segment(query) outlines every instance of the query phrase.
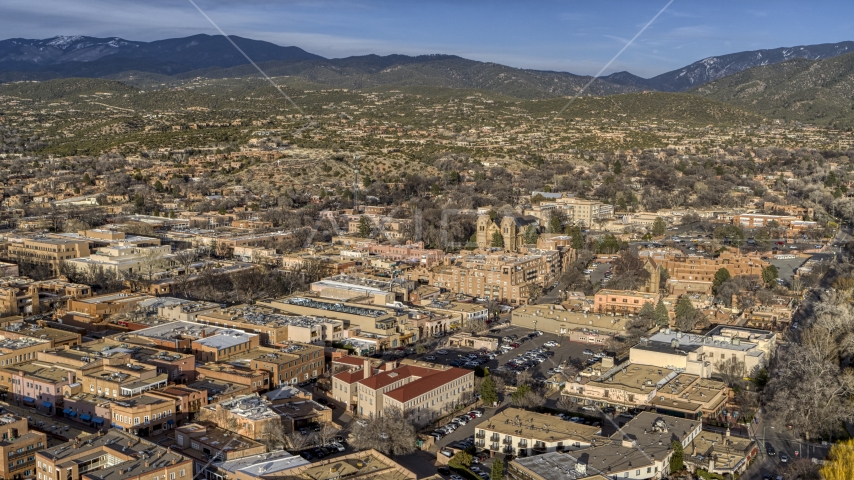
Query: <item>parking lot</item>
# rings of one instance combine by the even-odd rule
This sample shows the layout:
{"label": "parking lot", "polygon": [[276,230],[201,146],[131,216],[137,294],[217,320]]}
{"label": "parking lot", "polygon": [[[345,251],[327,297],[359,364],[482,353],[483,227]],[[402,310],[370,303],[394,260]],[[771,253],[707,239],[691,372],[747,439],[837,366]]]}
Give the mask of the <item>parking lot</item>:
{"label": "parking lot", "polygon": [[[554,353],[543,362],[533,367],[528,371],[534,379],[540,378],[547,379],[549,369],[570,364],[572,359],[577,359],[583,362],[590,358],[590,355],[584,355],[584,350],[589,350],[594,354],[602,351],[603,346],[570,342],[566,339],[554,334],[547,333],[531,338],[526,337],[533,331],[527,328],[505,324],[497,327],[498,333],[491,332],[483,336],[496,337],[499,341],[504,337],[516,335],[520,347],[498,355],[494,358],[483,363],[480,366],[487,367],[491,371],[496,371],[498,367],[519,356],[527,351],[542,347],[549,341],[557,342],[560,346],[550,347],[544,347]],[[476,352],[472,349],[463,347],[442,347],[418,356],[418,359],[442,364],[461,363],[465,362],[467,355]],[[445,350],[446,354],[439,354]]]}

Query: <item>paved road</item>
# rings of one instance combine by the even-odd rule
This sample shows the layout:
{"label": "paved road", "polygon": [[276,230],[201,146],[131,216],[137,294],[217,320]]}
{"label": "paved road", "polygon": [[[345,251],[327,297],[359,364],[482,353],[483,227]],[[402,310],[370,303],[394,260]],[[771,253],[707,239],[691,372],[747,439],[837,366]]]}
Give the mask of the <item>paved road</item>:
{"label": "paved road", "polygon": [[[395,460],[405,467],[417,474],[418,478],[423,478],[437,473],[436,460],[436,456],[438,451],[443,448],[474,436],[476,426],[487,420],[497,412],[509,407],[509,395],[501,400],[502,401],[498,408],[485,408],[484,416],[477,418],[444,437],[440,440],[428,451],[417,451],[410,455],[396,456]],[[489,473],[492,458],[483,465],[478,465],[480,469]]]}

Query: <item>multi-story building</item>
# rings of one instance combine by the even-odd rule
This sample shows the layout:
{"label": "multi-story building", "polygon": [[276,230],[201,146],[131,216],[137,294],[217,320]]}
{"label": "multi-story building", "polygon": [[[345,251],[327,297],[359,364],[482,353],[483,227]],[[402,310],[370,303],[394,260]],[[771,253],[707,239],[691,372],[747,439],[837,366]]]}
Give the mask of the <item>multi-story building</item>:
{"label": "multi-story building", "polygon": [[294,385],[318,378],[325,370],[325,361],[324,348],[316,345],[292,343],[286,347],[279,349],[263,347],[258,347],[246,352],[236,354],[228,358],[228,362],[234,366],[240,366],[247,370],[268,372],[272,388],[289,384]]}
{"label": "multi-story building", "polygon": [[313,423],[325,424],[332,420],[331,409],[312,400],[298,399],[286,403],[274,404],[265,398],[254,394],[233,398],[219,403],[203,407],[200,412],[200,420],[215,423],[220,427],[255,440],[263,440],[268,434],[269,428],[276,428],[280,425],[286,433],[292,432]]}
{"label": "multi-story building", "polygon": [[77,258],[64,261],[69,266],[83,272],[93,269],[98,269],[111,272],[120,275],[136,275],[148,279],[160,278],[164,272],[168,272],[175,264],[172,258],[171,245],[162,245],[143,247],[130,244],[120,244],[97,248],[96,252],[84,258]]}
{"label": "multi-story building", "polygon": [[601,408],[612,407],[621,412],[633,408],[653,408],[660,413],[697,420],[704,419],[714,419],[722,412],[728,399],[729,389],[722,382],[702,378],[696,375],[681,374],[669,369],[657,366],[628,363],[613,368],[613,361],[599,368],[597,364],[587,368],[574,378],[566,382],[562,395],[573,403]]}
{"label": "multi-story building", "polygon": [[[266,453],[266,445],[245,437],[235,437],[233,433],[212,424],[192,423],[176,428],[174,434],[175,442],[184,454],[191,457],[200,465],[208,464],[211,459],[215,461],[227,461]],[[230,447],[224,450],[226,444]]]}
{"label": "multi-story building", "polygon": [[107,316],[119,313],[125,313],[134,310],[140,302],[153,298],[147,295],[131,293],[115,293],[84,298],[69,299],[64,310],[60,310],[56,313],[64,322],[77,326],[95,329],[96,325],[102,322]]}
{"label": "multi-story building", "polygon": [[771,202],[765,202],[763,205],[763,209],[766,213],[771,214],[797,216],[804,220],[808,220],[814,218],[814,209],[809,207],[805,207],[794,205],[782,205]]}
{"label": "multi-story building", "polygon": [[560,305],[526,305],[514,309],[511,315],[511,324],[555,334],[570,341],[583,343],[605,345],[610,338],[624,333],[630,317],[624,316],[568,311]]}
{"label": "multi-story building", "polygon": [[656,293],[646,293],[629,290],[599,290],[594,297],[594,301],[593,312],[601,314],[609,314],[630,315],[637,314],[643,307],[647,303],[651,303],[654,307],[658,302],[661,296]]}
{"label": "multi-story building", "polygon": [[69,239],[46,237],[22,237],[20,238],[10,238],[7,253],[8,258],[19,263],[42,265],[49,267],[52,273],[58,274],[60,263],[77,258],[90,256],[89,242],[85,240]]}
{"label": "multi-story building", "polygon": [[76,381],[75,372],[44,364],[40,362],[31,362],[1,369],[5,376],[11,379],[12,387],[12,392],[16,401],[20,402],[24,405],[33,407],[51,416],[62,403],[62,388]]}
{"label": "multi-story building", "polygon": [[390,348],[394,348],[417,340],[417,330],[408,328],[407,313],[399,311],[392,307],[326,300],[307,296],[298,296],[281,299],[256,302],[258,305],[267,306],[283,312],[302,316],[334,319],[343,321],[345,329],[358,330],[362,336],[372,340],[375,344],[375,350],[380,351]]}
{"label": "multi-story building", "polygon": [[734,215],[732,223],[735,225],[747,228],[759,228],[766,227],[772,222],[776,222],[779,227],[788,227],[794,222],[802,219],[793,215],[774,215],[750,213]]}
{"label": "multi-story building", "polygon": [[550,284],[561,272],[560,254],[556,251],[541,250],[529,250],[528,254],[463,254],[452,257],[446,257],[441,264],[429,269],[417,269],[407,272],[407,278],[414,280],[421,280],[430,285],[451,292],[518,305],[525,305],[544,287]]}
{"label": "multi-story building", "polygon": [[88,242],[90,250],[97,248],[120,244],[144,247],[161,245],[160,239],[156,237],[147,237],[134,235],[115,230],[103,229],[91,229],[70,233],[57,233],[52,235],[57,238],[76,240],[83,240]]}
{"label": "multi-story building", "polygon": [[679,441],[686,453],[692,451],[691,444],[702,434],[702,425],[699,421],[667,416],[649,412],[643,412],[628,422],[614,434],[593,446],[570,454],[555,452],[526,457],[517,457],[508,464],[507,473],[510,478],[532,480],[556,480],[617,479],[628,478],[639,480],[666,478],[670,472],[670,460],[673,454],[672,441]]}
{"label": "multi-story building", "polygon": [[18,480],[35,477],[35,453],[48,445],[46,433],[35,431],[29,431],[27,419],[8,413],[0,416],[0,456],[5,461],[0,462],[0,477],[9,480]]}
{"label": "multi-story building", "polygon": [[564,213],[567,221],[583,227],[592,227],[597,221],[613,219],[614,214],[614,209],[613,205],[603,203],[598,201],[581,199],[573,197],[562,197],[554,201],[556,208]]}
{"label": "multi-story building", "polygon": [[104,433],[82,439],[78,437],[71,441],[54,447],[36,452],[36,471],[38,480],[151,480],[155,477],[165,480],[191,480],[194,476],[192,460],[171,450],[117,429],[112,429]]}
{"label": "multi-story building", "polygon": [[423,424],[451,411],[466,400],[473,391],[473,371],[421,362],[417,364],[405,364],[398,368],[382,372],[358,381],[355,387],[358,393],[357,410],[358,415],[371,418],[381,416],[386,409],[395,409],[410,415],[413,422]]}
{"label": "multi-story building", "polygon": [[425,249],[423,241],[413,243],[408,240],[402,245],[391,245],[371,243],[363,248],[371,254],[387,260],[398,261],[413,264],[418,264],[429,267],[438,262],[444,257],[444,252],[440,249]]}
{"label": "multi-story building", "polygon": [[37,314],[53,308],[59,304],[63,304],[69,298],[78,298],[92,295],[92,288],[87,285],[71,283],[56,279],[37,281],[24,277],[0,276],[0,313],[13,315],[24,314]]}
{"label": "multi-story building", "polygon": [[135,397],[113,401],[111,405],[111,427],[122,430],[137,436],[146,436],[159,434],[175,426],[175,404],[174,399],[168,398],[149,392]]}
{"label": "multi-story building", "polygon": [[658,263],[668,274],[668,286],[672,293],[683,290],[711,293],[713,283],[715,275],[719,269],[723,268],[727,269],[732,277],[746,275],[754,275],[761,276],[762,270],[769,264],[755,256],[742,255],[737,253],[727,251],[714,258],[710,258],[694,255],[668,254]]}
{"label": "multi-story building", "polygon": [[776,348],[776,335],[770,331],[727,326],[719,326],[704,335],[686,334],[665,329],[654,334],[630,350],[630,359],[632,363],[658,366],[707,378],[720,374],[716,365],[722,361],[734,359],[744,366],[744,376],[752,376],[758,368],[765,367]]}
{"label": "multi-story building", "polygon": [[49,348],[50,342],[47,340],[28,337],[20,337],[16,339],[8,339],[0,335],[0,367],[9,367],[36,359],[39,352]]}
{"label": "multi-story building", "polygon": [[323,345],[327,342],[337,342],[344,338],[344,321],[321,317],[316,317],[280,314],[270,307],[242,305],[237,305],[232,307],[208,310],[196,316],[195,321],[203,324],[240,329],[245,331],[259,334],[261,343],[268,346],[290,342],[311,343]]}
{"label": "multi-story building", "polygon": [[486,421],[478,424],[475,430],[475,445],[479,448],[511,456],[527,456],[552,452],[567,452],[589,447],[597,441],[602,441],[601,428],[572,422],[546,414],[537,413],[517,408],[510,408],[497,413]]}
{"label": "multi-story building", "polygon": [[512,215],[504,216],[497,222],[489,215],[480,215],[477,220],[476,229],[476,239],[478,248],[483,249],[488,249],[492,247],[494,238],[497,233],[502,237],[502,248],[507,252],[515,252],[525,244],[524,235],[529,227],[539,229],[540,221],[537,217],[530,215]]}

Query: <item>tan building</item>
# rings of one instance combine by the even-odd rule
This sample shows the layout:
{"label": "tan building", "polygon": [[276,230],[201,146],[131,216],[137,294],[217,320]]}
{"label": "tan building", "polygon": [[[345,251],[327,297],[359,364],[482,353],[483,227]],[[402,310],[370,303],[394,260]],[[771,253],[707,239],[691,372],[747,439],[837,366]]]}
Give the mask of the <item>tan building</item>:
{"label": "tan building", "polygon": [[[182,452],[191,457],[200,464],[206,464],[209,460],[220,461],[227,461],[267,453],[265,445],[245,437],[235,437],[233,433],[212,424],[193,423],[176,428],[174,434],[175,442]],[[225,444],[229,445],[228,449],[222,448]]]}
{"label": "tan building", "polygon": [[381,416],[386,409],[393,408],[411,415],[412,421],[419,424],[425,424],[452,411],[473,393],[474,372],[468,370],[418,362],[418,365],[407,364],[389,371],[385,371],[358,381],[356,386],[358,394],[356,413],[360,416],[371,418]]}
{"label": "tan building", "polygon": [[802,219],[792,215],[780,215],[754,214],[738,214],[733,217],[733,224],[736,225],[747,228],[756,228],[767,227],[769,223],[776,222],[781,227],[788,227],[794,222]]}
{"label": "tan building", "polygon": [[103,321],[105,317],[115,314],[129,312],[136,308],[137,304],[152,297],[145,295],[130,293],[113,293],[85,298],[69,299],[64,310],[56,312],[67,323],[85,328],[90,328]]}
{"label": "tan building", "polygon": [[290,342],[309,343],[323,345],[327,342],[337,342],[344,338],[344,321],[321,317],[314,317],[282,314],[272,308],[252,305],[238,305],[222,309],[207,310],[196,316],[195,321],[203,324],[240,329],[245,331],[259,334],[261,343],[268,346]]}
{"label": "tan building", "polygon": [[8,258],[17,262],[48,266],[54,274],[58,273],[60,263],[76,258],[90,256],[89,242],[85,240],[66,239],[47,237],[34,237],[30,238],[13,239],[9,244],[7,252]]}
{"label": "tan building", "polygon": [[242,367],[246,369],[267,372],[272,387],[280,387],[288,384],[293,385],[309,381],[322,375],[325,370],[325,361],[324,348],[316,345],[292,343],[286,347],[280,349],[260,347],[229,357],[228,361],[231,365]]}
{"label": "tan building", "polygon": [[573,451],[589,447],[595,442],[605,440],[601,435],[601,428],[572,422],[551,415],[532,412],[517,408],[509,408],[497,413],[487,420],[477,425],[475,432],[475,445],[479,448],[511,456],[527,456],[552,452],[560,452]]}
{"label": "tan building", "polygon": [[658,302],[661,296],[655,293],[646,293],[627,290],[601,290],[594,295],[594,312],[599,314],[630,315],[637,314],[643,307],[647,303],[651,303],[654,307]]}
{"label": "tan building", "polygon": [[704,335],[685,334],[665,329],[654,334],[630,350],[630,361],[634,363],[658,366],[707,378],[718,376],[717,363],[734,358],[744,364],[744,377],[750,377],[759,368],[765,367],[776,349],[776,335],[772,332],[739,327],[719,326]]}
{"label": "tan building", "polygon": [[593,200],[586,200],[573,197],[558,198],[554,202],[558,209],[564,212],[566,217],[567,221],[583,227],[590,227],[594,226],[596,222],[613,219],[614,213],[614,206]]}
{"label": "tan building", "polygon": [[46,434],[38,431],[29,431],[27,419],[7,413],[0,416],[0,455],[4,460],[0,465],[0,476],[7,480],[19,480],[27,478],[34,478],[36,474],[36,463],[35,456],[36,452],[45,448],[48,442]]}
{"label": "tan building", "polygon": [[332,422],[331,409],[311,400],[297,399],[288,403],[274,404],[265,398],[253,395],[242,396],[204,407],[200,410],[200,420],[214,423],[220,427],[255,440],[261,440],[268,437],[269,429],[279,425],[288,433],[304,428],[313,423],[322,424]]}
{"label": "tan building", "polygon": [[37,281],[24,277],[4,277],[0,274],[0,314],[37,314],[51,309],[58,305],[65,303],[66,299],[90,296],[92,292],[91,286],[66,282],[56,279]]}
{"label": "tan building", "polygon": [[118,428],[133,435],[145,437],[162,433],[175,426],[175,401],[150,392],[134,397],[112,402],[111,409],[112,416],[111,420],[113,428]]}
{"label": "tan building", "polygon": [[673,454],[671,442],[676,441],[680,443],[687,457],[692,448],[692,442],[702,434],[702,422],[649,412],[642,412],[609,437],[603,439],[594,446],[568,454],[552,452],[526,457],[517,457],[508,463],[507,472],[510,477],[531,480],[598,479],[623,479],[642,480],[668,478],[670,471],[670,460]]}
{"label": "tan building", "polygon": [[407,313],[398,312],[392,307],[335,301],[306,296],[297,296],[287,298],[257,302],[258,305],[267,306],[280,311],[302,316],[334,319],[343,321],[345,328],[352,330],[359,330],[363,336],[369,336],[375,343],[375,350],[380,351],[390,348],[394,348],[417,340],[417,330],[408,330]]}
{"label": "tan building", "polygon": [[441,264],[428,270],[418,269],[405,273],[410,280],[421,280],[430,285],[454,293],[459,293],[479,298],[491,299],[515,305],[524,305],[544,287],[550,284],[561,272],[560,252],[531,250],[526,254],[463,254],[453,257],[446,257]]}
{"label": "tan building", "polygon": [[527,305],[514,309],[511,315],[511,324],[558,335],[562,338],[575,342],[604,345],[611,338],[625,332],[629,317],[620,315],[610,315],[572,311],[568,311],[560,305]]}
{"label": "tan building", "polygon": [[633,408],[645,408],[654,407],[657,412],[678,417],[696,419],[714,419],[722,412],[728,399],[729,389],[722,382],[702,378],[696,375],[680,373],[658,366],[627,363],[612,369],[607,365],[600,367],[596,364],[583,370],[576,378],[567,381],[562,394],[572,402],[584,406],[594,406],[598,409],[613,407],[618,411],[623,411]]}
{"label": "tan building", "polygon": [[[668,254],[659,263],[668,275],[668,285],[671,291],[688,288],[694,291],[700,291],[711,293],[714,277],[719,269],[726,268],[729,272],[731,277],[746,275],[755,275],[759,276],[768,263],[755,256],[741,255],[733,252],[725,251],[716,258],[707,258],[699,256],[675,254]],[[694,288],[680,286],[684,285],[694,285]]]}
{"label": "tan building", "polygon": [[540,220],[536,217],[529,215],[522,216],[516,215],[510,215],[502,217],[499,223],[491,219],[489,215],[480,215],[477,220],[476,229],[476,237],[478,249],[487,249],[492,247],[493,238],[496,233],[500,234],[502,238],[503,248],[506,252],[516,252],[519,248],[525,244],[524,239],[524,235],[529,227],[539,228]]}
{"label": "tan building", "polygon": [[69,442],[36,453],[36,471],[38,480],[152,480],[155,476],[159,479],[180,480],[191,480],[194,476],[192,460],[171,450],[113,428],[105,433],[87,438],[77,438]]}

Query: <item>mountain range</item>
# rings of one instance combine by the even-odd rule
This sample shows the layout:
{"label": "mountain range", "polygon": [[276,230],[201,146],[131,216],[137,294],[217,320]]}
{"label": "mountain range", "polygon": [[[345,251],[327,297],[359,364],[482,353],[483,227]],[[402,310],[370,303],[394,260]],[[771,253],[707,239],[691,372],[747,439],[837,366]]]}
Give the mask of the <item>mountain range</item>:
{"label": "mountain range", "polygon": [[[225,37],[200,34],[188,37],[142,42],[122,39],[79,36],[62,36],[39,40],[17,38],[0,41],[0,82],[76,77],[107,78],[133,83],[144,80],[160,83],[199,77],[217,78],[241,76],[257,76],[257,72]],[[593,77],[560,72],[515,68],[489,62],[480,62],[451,55],[389,56],[370,55],[328,59],[293,46],[284,47],[267,42],[232,36],[232,40],[271,76],[294,76],[323,85],[346,88],[367,88],[386,85],[399,86],[427,86],[483,89],[521,98],[541,98],[576,95]],[[668,92],[682,92],[756,67],[779,64],[794,59],[817,60],[832,58],[854,51],[854,42],[844,42],[741,52],[706,58],[681,68],[647,79],[623,71],[595,79],[584,93],[588,95],[606,95],[650,90]]]}

